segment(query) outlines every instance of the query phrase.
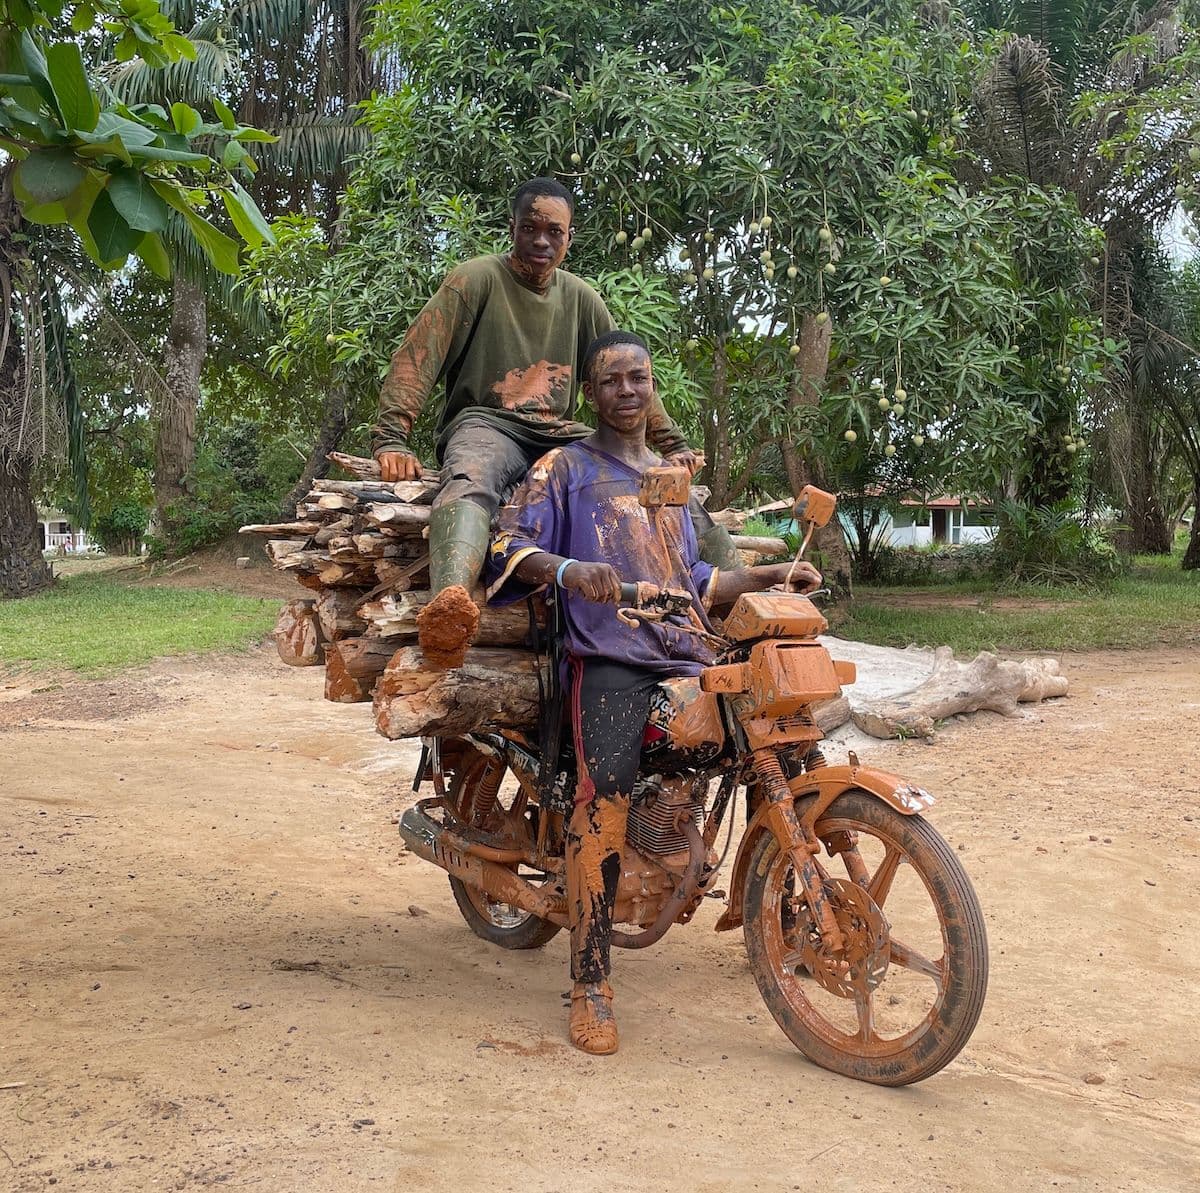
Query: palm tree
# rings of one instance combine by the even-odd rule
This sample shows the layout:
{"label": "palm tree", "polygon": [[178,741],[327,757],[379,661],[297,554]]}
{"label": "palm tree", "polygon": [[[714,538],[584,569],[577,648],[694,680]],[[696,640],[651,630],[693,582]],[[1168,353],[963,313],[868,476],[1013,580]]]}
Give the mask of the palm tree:
{"label": "palm tree", "polygon": [[[211,112],[214,98],[229,97],[238,122],[274,133],[276,141],[253,145],[256,202],[268,220],[298,210],[316,216],[328,230],[334,226],[351,159],[366,147],[367,132],[357,124],[356,105],[384,83],[383,61],[362,49],[370,5],[353,0],[243,0],[228,7],[179,0],[164,7],[197,47],[196,57],[153,72],[136,63],[112,76],[113,89],[130,101],[157,102],[167,93]],[[195,419],[200,396],[200,376],[207,349],[207,301],[216,302],[258,331],[266,322],[265,312],[231,279],[212,270],[190,239],[174,238],[175,263],[171,321],[165,348],[164,391],[157,396],[154,490],[159,525],[169,526],[169,509],[183,496],[195,453]],[[305,492],[312,477],[323,473],[326,455],[347,428],[347,395],[334,385],[327,396],[322,427],[300,483]]]}
{"label": "palm tree", "polygon": [[[1113,0],[977,0],[965,7],[976,28],[1006,31],[998,51],[976,85],[970,137],[976,156],[963,167],[968,182],[983,185],[1003,176],[1018,176],[1042,188],[1059,188],[1073,195],[1082,215],[1104,231],[1104,247],[1095,269],[1095,308],[1107,337],[1127,340],[1136,315],[1137,256],[1147,237],[1153,237],[1178,207],[1177,184],[1194,173],[1188,154],[1196,139],[1196,113],[1176,89],[1194,69],[1180,51],[1184,35],[1181,3]],[[1129,358],[1108,380],[1105,405],[1093,415],[1108,451],[1092,455],[1111,491],[1123,496],[1132,550],[1170,550],[1170,537],[1154,478],[1161,476],[1160,438],[1149,433],[1144,391],[1135,386],[1136,362]],[[1048,505],[1069,495],[1070,472],[1058,458],[1071,409],[1050,412],[1025,496]]]}

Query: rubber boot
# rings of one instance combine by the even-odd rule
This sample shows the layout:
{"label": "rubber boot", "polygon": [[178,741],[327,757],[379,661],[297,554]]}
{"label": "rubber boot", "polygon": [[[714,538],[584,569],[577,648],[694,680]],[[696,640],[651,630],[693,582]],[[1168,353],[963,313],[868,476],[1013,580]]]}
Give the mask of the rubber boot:
{"label": "rubber boot", "polygon": [[448,669],[460,666],[478,628],[479,610],[471,596],[471,590],[479,578],[489,545],[491,520],[487,511],[473,501],[457,500],[432,508],[429,535],[431,589],[435,595],[418,616],[418,640],[426,661],[431,667]]}
{"label": "rubber boot", "polygon": [[714,524],[699,537],[698,544],[700,559],[722,570],[736,570],[742,567],[738,552],[733,542],[730,533],[725,527]]}
{"label": "rubber boot", "polygon": [[572,992],[569,1025],[569,1037],[574,1046],[593,1055],[606,1055],[617,1051],[619,1040],[612,1004],[613,992],[609,984],[612,919],[619,877],[629,802],[628,797],[618,796],[577,803],[568,826],[566,846],[566,872],[571,943]]}

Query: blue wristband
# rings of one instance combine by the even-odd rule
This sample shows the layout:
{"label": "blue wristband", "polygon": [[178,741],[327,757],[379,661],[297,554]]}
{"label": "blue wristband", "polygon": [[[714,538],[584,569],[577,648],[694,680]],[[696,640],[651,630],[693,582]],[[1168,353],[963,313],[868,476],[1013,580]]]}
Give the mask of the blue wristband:
{"label": "blue wristband", "polygon": [[569,566],[578,562],[576,559],[570,558],[564,560],[558,567],[555,576],[555,586],[561,588],[562,586],[562,578],[565,571]]}

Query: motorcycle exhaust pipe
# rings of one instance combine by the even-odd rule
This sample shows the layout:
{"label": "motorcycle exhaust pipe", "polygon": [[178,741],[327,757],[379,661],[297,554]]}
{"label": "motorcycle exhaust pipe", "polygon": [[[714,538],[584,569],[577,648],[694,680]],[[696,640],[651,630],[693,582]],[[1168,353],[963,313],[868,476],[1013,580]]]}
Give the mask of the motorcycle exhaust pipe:
{"label": "motorcycle exhaust pipe", "polygon": [[465,883],[480,889],[494,901],[516,906],[541,918],[563,926],[567,925],[567,912],[565,900],[530,884],[508,868],[455,848],[444,839],[449,833],[417,807],[412,807],[402,815],[399,826],[400,835],[410,850],[418,856],[438,866]]}

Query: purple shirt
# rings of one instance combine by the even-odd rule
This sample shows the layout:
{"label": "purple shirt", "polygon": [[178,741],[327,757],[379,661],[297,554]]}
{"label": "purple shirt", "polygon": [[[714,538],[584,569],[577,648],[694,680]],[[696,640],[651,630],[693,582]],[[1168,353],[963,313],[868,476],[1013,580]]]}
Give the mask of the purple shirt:
{"label": "purple shirt", "polygon": [[[699,560],[694,530],[687,509],[663,508],[658,514],[670,549],[665,553],[646,511],[638,502],[641,473],[583,440],[552,450],[537,461],[508,505],[501,510],[485,573],[490,604],[511,604],[537,590],[512,575],[523,558],[544,551],[584,562],[605,562],[612,566],[624,582],[644,581],[688,590],[705,629],[710,627],[703,608],[718,570]],[[695,635],[668,623],[639,621],[636,629],[618,620],[615,606],[592,602],[564,589],[565,649],[574,656],[605,658],[667,675],[694,675],[714,660],[714,651]]]}

